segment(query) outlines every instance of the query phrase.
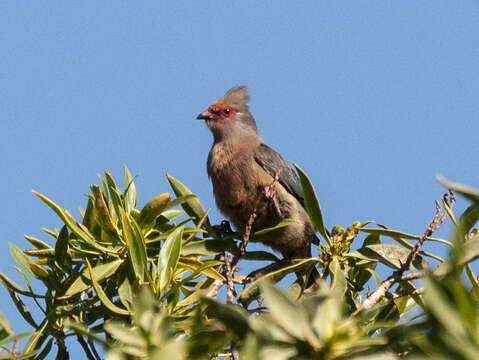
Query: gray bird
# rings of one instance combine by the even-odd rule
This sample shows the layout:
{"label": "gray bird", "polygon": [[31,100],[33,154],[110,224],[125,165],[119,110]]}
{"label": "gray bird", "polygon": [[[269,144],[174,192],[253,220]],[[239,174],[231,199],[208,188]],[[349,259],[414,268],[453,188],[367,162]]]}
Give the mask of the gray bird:
{"label": "gray bird", "polygon": [[[284,219],[289,218],[296,222],[251,240],[262,242],[283,255],[287,259],[311,257],[310,243],[320,243],[315,234],[315,229],[304,207],[304,198],[299,178],[282,156],[263,142],[258,132],[255,120],[249,111],[248,103],[249,99],[247,86],[236,86],[231,89],[220,99],[209,106],[207,110],[198,115],[197,119],[203,119],[213,134],[214,142],[207,159],[207,171],[212,183],[216,203],[221,212],[230,219],[238,231],[244,232],[252,213],[256,212],[257,216],[253,225],[253,231],[274,226]],[[273,189],[269,188],[279,170],[279,178]]]}

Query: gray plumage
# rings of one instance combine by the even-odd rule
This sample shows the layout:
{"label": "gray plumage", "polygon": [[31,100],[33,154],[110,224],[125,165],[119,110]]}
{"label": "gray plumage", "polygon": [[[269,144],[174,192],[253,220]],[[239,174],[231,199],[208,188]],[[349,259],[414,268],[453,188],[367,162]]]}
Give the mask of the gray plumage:
{"label": "gray plumage", "polygon": [[[251,240],[262,242],[279,252],[287,259],[311,256],[310,247],[311,242],[318,242],[314,228],[304,208],[303,192],[297,175],[282,156],[264,143],[258,133],[256,123],[247,106],[249,98],[247,86],[238,86],[232,88],[219,100],[198,116],[198,119],[203,119],[213,134],[214,142],[208,157],[207,170],[212,182],[217,205],[221,212],[229,218],[238,231],[244,232],[251,214],[256,211],[257,215],[252,230],[272,227],[287,217],[293,219],[297,222]],[[271,185],[276,174],[282,168],[278,181],[274,188],[276,200],[265,196],[265,189]]]}

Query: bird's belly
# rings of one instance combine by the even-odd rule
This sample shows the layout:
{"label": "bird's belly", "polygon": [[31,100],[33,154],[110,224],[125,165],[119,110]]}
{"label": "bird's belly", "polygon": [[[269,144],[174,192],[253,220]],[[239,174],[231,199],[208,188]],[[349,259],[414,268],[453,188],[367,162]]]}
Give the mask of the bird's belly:
{"label": "bird's belly", "polygon": [[239,231],[243,231],[252,213],[256,210],[258,202],[260,201],[257,184],[246,181],[247,177],[246,174],[228,174],[227,176],[223,176],[219,175],[212,178],[213,189],[217,205],[221,212],[228,217]]}

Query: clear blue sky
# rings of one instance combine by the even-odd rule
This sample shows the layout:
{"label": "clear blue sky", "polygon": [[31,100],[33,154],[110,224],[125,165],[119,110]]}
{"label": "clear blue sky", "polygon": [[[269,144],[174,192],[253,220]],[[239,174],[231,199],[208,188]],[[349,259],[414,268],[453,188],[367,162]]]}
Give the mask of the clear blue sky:
{"label": "clear blue sky", "polygon": [[[0,270],[17,279],[7,241],[28,248],[23,233],[47,239],[40,227],[58,227],[61,221],[29,191],[34,188],[76,214],[91,183],[97,183],[97,174],[108,169],[119,179],[125,163],[137,177],[140,204],[169,189],[165,174],[173,174],[198,194],[204,206],[212,208],[212,219],[222,219],[215,206],[204,164],[213,138],[204,124],[194,117],[233,85],[245,84],[250,87],[252,111],[264,140],[288,159],[299,164],[309,174],[318,191],[328,226],[372,219],[394,228],[422,234],[433,214],[433,202],[445,191],[434,178],[439,172],[450,179],[479,187],[478,159],[479,149],[479,5],[477,1],[169,1],[33,1],[4,0],[0,4],[0,187],[2,204],[0,243]],[[19,332],[27,329],[17,317],[5,290],[1,289],[1,308]],[[465,208],[466,202],[459,202],[457,209]],[[440,236],[449,236],[444,228]]]}

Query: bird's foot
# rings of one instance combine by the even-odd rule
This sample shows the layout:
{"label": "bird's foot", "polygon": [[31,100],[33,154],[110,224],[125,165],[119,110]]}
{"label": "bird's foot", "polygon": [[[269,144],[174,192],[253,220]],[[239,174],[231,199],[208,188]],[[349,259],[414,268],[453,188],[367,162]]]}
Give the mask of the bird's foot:
{"label": "bird's foot", "polygon": [[275,212],[278,217],[281,217],[282,214],[277,196],[276,197],[276,192],[272,184],[269,186],[265,186],[264,191],[264,195],[267,200],[268,201],[272,202]]}

